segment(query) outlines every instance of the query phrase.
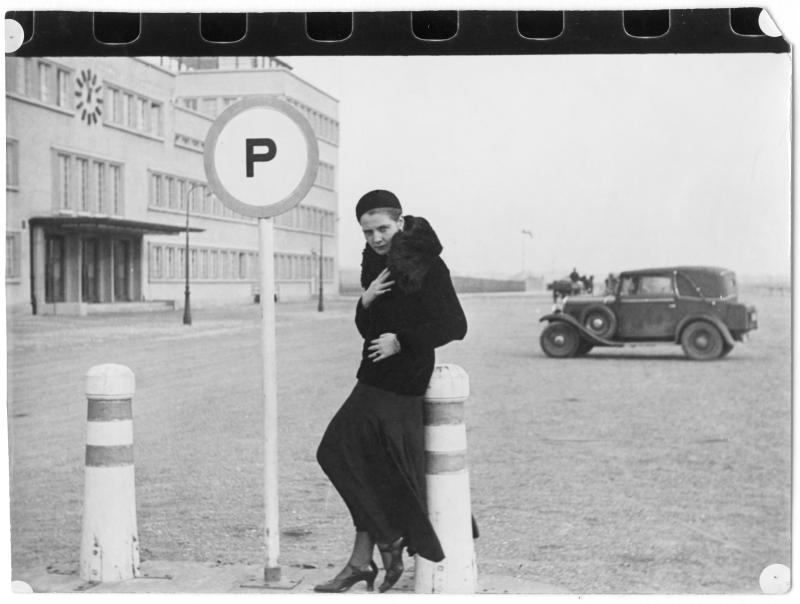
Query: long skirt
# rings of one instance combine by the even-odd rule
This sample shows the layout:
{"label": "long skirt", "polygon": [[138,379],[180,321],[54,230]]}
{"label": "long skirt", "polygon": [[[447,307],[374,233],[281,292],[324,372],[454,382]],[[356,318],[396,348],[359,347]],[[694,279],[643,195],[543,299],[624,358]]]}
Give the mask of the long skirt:
{"label": "long skirt", "polygon": [[435,562],[444,558],[441,545],[428,518],[425,491],[423,397],[396,394],[359,382],[329,424],[317,451],[317,460],[343,499],[350,512],[357,531],[366,531],[379,543],[390,543],[403,536],[410,552]]}

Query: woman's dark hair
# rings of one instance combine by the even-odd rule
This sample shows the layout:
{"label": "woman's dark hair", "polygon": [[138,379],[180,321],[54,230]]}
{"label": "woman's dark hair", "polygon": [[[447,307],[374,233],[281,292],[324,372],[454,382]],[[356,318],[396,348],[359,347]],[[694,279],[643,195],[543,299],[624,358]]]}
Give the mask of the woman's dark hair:
{"label": "woman's dark hair", "polygon": [[383,213],[387,215],[396,222],[401,218],[402,214],[402,210],[397,208],[389,207],[383,208],[377,208],[370,210],[366,212],[362,215],[372,215],[378,213]]}

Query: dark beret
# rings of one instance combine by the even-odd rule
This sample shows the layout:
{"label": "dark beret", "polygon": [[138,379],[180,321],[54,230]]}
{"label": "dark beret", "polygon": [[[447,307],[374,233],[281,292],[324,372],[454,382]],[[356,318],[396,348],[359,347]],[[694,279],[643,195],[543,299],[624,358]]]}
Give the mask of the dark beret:
{"label": "dark beret", "polygon": [[401,205],[398,199],[392,192],[385,190],[374,190],[367,193],[360,198],[355,209],[357,220],[360,220],[361,216],[367,212],[380,208],[394,208],[402,211]]}

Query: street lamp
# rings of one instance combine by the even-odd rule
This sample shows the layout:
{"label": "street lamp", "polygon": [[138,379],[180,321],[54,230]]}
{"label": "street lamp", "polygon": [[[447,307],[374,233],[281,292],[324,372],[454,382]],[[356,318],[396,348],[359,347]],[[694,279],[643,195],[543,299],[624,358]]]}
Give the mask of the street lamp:
{"label": "street lamp", "polygon": [[[186,233],[185,256],[185,281],[184,302],[183,325],[191,325],[192,323],[190,304],[190,257],[189,234],[190,200],[190,193],[195,189],[202,186],[201,183],[192,183],[184,193],[184,201],[186,209]],[[206,191],[205,196],[209,193]]]}
{"label": "street lamp", "polygon": [[[525,239],[523,236],[522,241],[522,277],[524,281],[526,277],[525,270],[526,272],[525,251]],[[527,235],[531,239],[533,239],[533,235],[531,231],[524,228],[521,232],[522,236]]]}
{"label": "street lamp", "polygon": [[318,298],[318,312],[324,312],[323,283],[323,224],[320,225],[319,242],[319,274],[318,291],[319,289]]}

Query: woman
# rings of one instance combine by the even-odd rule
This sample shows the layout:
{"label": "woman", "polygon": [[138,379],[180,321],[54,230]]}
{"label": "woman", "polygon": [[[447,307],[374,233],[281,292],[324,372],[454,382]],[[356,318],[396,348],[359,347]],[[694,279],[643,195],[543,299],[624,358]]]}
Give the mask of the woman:
{"label": "woman", "polygon": [[386,574],[378,590],[385,592],[398,581],[403,571],[402,548],[438,563],[445,555],[427,515],[424,470],[423,397],[434,368],[435,348],[466,335],[466,319],[453,288],[448,269],[440,257],[442,246],[426,219],[403,215],[399,199],[389,191],[377,190],[365,194],[356,205],[356,215],[366,240],[362,261],[361,283],[365,290],[357,303],[355,323],[364,341],[357,385],[329,424],[317,451],[317,460],[339,492],[352,515],[356,533],[352,554],[345,568],[331,580],[314,588],[320,592],[342,592],[362,580],[371,591],[378,571],[373,561],[374,545],[378,546]]}

